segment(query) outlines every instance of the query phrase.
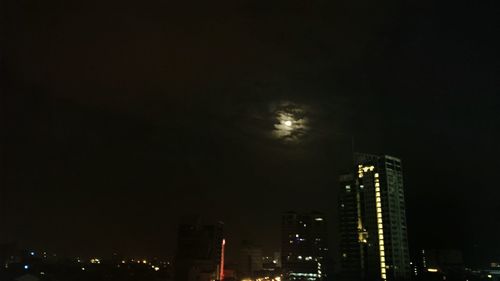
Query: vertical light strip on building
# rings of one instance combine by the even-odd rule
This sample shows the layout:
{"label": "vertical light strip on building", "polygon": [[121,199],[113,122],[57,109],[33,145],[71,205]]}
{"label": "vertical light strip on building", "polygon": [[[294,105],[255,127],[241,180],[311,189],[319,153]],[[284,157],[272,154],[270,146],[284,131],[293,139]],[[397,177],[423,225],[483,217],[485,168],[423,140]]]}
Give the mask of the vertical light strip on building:
{"label": "vertical light strip on building", "polygon": [[225,246],[226,240],[224,239],[222,239],[222,245],[221,258],[220,265],[219,280],[222,281],[224,278],[224,264]]}
{"label": "vertical light strip on building", "polygon": [[[380,262],[381,280],[387,280],[386,271],[385,254],[384,237],[383,226],[382,211],[381,196],[380,187],[379,174],[374,172],[375,194],[376,206],[378,235],[379,249]],[[365,173],[369,171],[372,172],[375,170],[375,166],[368,166],[358,165],[358,177],[363,178]]]}
{"label": "vertical light strip on building", "polygon": [[386,275],[385,252],[384,239],[383,224],[382,211],[381,196],[380,187],[379,174],[375,172],[374,176],[375,186],[376,207],[377,217],[378,233],[379,249],[380,258],[381,278],[382,280],[386,280]]}
{"label": "vertical light strip on building", "polygon": [[[361,200],[359,191],[356,191],[357,214],[357,222],[358,238],[358,242],[362,243],[367,241],[364,241],[363,230],[363,228],[364,230],[361,213],[362,215],[361,208]],[[359,178],[363,178],[363,167],[362,165],[358,165],[358,176]]]}

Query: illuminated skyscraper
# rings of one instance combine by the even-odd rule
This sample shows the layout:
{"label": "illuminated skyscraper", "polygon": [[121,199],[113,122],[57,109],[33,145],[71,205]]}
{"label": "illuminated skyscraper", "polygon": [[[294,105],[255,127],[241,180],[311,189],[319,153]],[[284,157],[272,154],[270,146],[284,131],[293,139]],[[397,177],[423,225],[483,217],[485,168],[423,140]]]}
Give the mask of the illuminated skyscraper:
{"label": "illuminated skyscraper", "polygon": [[340,243],[342,274],[345,280],[408,280],[410,276],[410,264],[407,235],[403,181],[401,160],[395,157],[364,154],[355,154],[356,172],[353,174],[341,175],[340,180],[339,205],[341,245]]}
{"label": "illuminated skyscraper", "polygon": [[287,280],[304,280],[311,281],[324,280],[327,276],[329,260],[328,257],[327,234],[327,225],[323,214],[315,212],[307,214],[298,214],[294,212],[286,212],[282,218],[282,263],[283,271]]}

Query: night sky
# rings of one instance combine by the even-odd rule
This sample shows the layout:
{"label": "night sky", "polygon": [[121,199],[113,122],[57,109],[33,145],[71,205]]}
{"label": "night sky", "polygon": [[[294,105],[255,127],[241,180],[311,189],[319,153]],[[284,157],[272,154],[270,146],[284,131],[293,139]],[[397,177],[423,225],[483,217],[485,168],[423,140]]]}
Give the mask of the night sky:
{"label": "night sky", "polygon": [[[370,1],[366,0],[264,1],[241,0],[201,1],[54,1],[2,0],[0,24],[1,156],[0,239],[18,241],[22,247],[47,250],[69,255],[90,255],[117,252],[133,256],[172,256],[175,248],[176,228],[180,217],[186,214],[202,214],[208,220],[224,220],[229,251],[234,252],[242,239],[251,239],[269,252],[279,249],[280,216],[284,210],[323,211],[329,216],[332,242],[336,241],[337,176],[348,169],[353,135],[357,151],[389,154],[403,159],[411,249],[439,247],[462,249],[470,262],[500,260],[500,188],[498,181],[500,126],[498,1]],[[306,130],[291,142],[273,136],[276,112],[284,107],[299,109],[308,122]]]}

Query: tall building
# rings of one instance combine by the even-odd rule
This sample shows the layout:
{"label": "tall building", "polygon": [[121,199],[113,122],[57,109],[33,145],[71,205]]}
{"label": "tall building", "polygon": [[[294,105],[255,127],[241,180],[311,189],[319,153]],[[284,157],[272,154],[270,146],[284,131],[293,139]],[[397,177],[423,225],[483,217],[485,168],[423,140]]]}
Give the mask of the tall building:
{"label": "tall building", "polygon": [[410,262],[407,235],[402,167],[401,160],[394,157],[383,155],[355,154],[356,165],[354,173],[340,176],[339,206],[340,222],[340,244],[342,275],[345,280],[410,280]]}
{"label": "tall building", "polygon": [[178,238],[177,251],[175,256],[174,273],[174,277],[175,281],[215,281],[223,279],[224,250],[225,242],[223,238],[223,225],[221,222],[214,224],[202,224],[201,220],[198,216],[197,218],[184,219],[179,226],[178,233]]}
{"label": "tall building", "polygon": [[263,270],[263,263],[262,248],[257,246],[252,243],[248,241],[243,241],[241,245],[238,264],[239,268],[239,276],[245,278],[253,278],[256,272]]}
{"label": "tall building", "polygon": [[327,241],[327,227],[325,218],[323,214],[316,212],[305,214],[300,214],[293,212],[286,212],[282,218],[282,266],[285,279],[291,280],[316,281],[325,280],[329,267],[329,261]]}

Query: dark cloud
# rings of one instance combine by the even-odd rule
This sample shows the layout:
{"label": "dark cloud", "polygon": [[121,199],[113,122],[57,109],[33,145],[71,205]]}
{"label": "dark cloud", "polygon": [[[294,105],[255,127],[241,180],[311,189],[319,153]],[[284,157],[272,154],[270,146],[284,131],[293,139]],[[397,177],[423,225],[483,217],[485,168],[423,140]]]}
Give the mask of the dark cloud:
{"label": "dark cloud", "polygon": [[[7,1],[2,33],[2,121],[4,219],[8,235],[31,247],[50,247],[72,253],[123,251],[132,254],[172,255],[176,223],[180,214],[197,212],[226,221],[229,242],[250,237],[270,249],[278,248],[279,212],[291,209],[319,209],[332,217],[331,230],[335,229],[337,175],[350,164],[351,135],[357,150],[398,155],[404,160],[412,246],[416,248],[433,244],[470,249],[473,242],[484,248],[486,238],[500,230],[487,218],[498,209],[497,192],[489,181],[498,165],[498,101],[496,72],[498,43],[492,29],[494,5],[491,0],[462,7],[460,3],[339,1],[230,1],[182,4],[162,1],[133,2],[125,1],[45,2]],[[284,103],[303,108],[309,124],[299,143],[284,143],[270,137],[276,121],[277,108]],[[499,250],[499,245],[489,247],[492,254]]]}

